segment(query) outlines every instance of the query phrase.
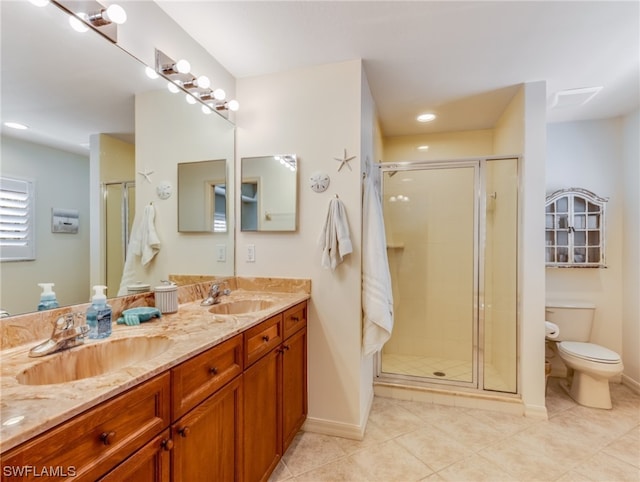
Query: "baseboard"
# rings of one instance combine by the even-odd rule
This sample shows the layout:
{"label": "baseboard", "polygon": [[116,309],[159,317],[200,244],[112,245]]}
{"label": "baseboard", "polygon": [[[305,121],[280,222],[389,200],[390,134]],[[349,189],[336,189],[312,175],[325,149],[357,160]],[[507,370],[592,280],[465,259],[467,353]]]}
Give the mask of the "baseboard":
{"label": "baseboard", "polygon": [[351,439],[356,440],[363,440],[366,426],[366,422],[360,425],[351,424],[307,417],[307,418],[302,427],[302,431]]}
{"label": "baseboard", "polygon": [[623,374],[621,378],[621,380],[622,384],[628,387],[633,391],[638,394],[640,394],[640,382],[639,382],[624,374]]}
{"label": "baseboard", "polygon": [[530,405],[524,404],[524,416],[528,418],[547,420],[548,418],[548,414],[546,406]]}

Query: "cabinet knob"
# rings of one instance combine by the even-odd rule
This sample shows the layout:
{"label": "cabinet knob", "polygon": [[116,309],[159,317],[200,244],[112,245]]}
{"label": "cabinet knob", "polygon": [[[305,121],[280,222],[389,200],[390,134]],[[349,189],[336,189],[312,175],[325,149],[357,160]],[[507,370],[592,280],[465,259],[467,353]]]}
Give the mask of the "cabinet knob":
{"label": "cabinet knob", "polygon": [[209,369],[209,373],[212,375],[217,375],[218,373],[218,369],[215,367],[210,367]]}
{"label": "cabinet knob", "polygon": [[300,321],[300,318],[297,316],[292,316],[291,319],[292,321],[296,322]]}
{"label": "cabinet knob", "polygon": [[178,430],[178,433],[184,438],[186,438],[190,432],[190,428],[187,426],[184,427]]}
{"label": "cabinet knob", "polygon": [[116,435],[116,431],[112,431],[108,432],[103,432],[100,436],[100,438],[104,445],[108,446],[109,445],[114,441]]}
{"label": "cabinet knob", "polygon": [[163,439],[161,443],[162,448],[167,451],[170,451],[173,447],[174,444],[172,440],[170,439]]}
{"label": "cabinet knob", "polygon": [[268,342],[269,340],[270,339],[268,335],[264,335],[262,338],[262,339],[264,342]]}
{"label": "cabinet knob", "polygon": [[283,351],[286,351],[290,349],[290,345],[283,345]]}

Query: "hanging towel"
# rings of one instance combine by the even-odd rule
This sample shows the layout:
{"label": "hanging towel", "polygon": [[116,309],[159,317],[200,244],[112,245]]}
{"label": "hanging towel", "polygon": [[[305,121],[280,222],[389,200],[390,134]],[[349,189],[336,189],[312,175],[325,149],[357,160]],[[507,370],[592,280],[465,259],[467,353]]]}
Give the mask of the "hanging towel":
{"label": "hanging towel", "polygon": [[155,227],[155,210],[153,205],[149,204],[145,208],[141,219],[137,214],[134,221],[129,241],[126,258],[118,296],[122,296],[127,294],[127,286],[133,283],[137,280],[135,266],[137,259],[140,258],[140,263],[143,267],[148,265],[156,255],[160,249],[160,241],[157,235]]}
{"label": "hanging towel", "polygon": [[381,202],[371,175],[367,175],[364,182],[363,209],[363,279],[362,288],[363,310],[363,351],[366,356],[379,351],[391,336],[394,320],[392,287],[386,247],[386,240]]}
{"label": "hanging towel", "polygon": [[325,224],[319,238],[319,242],[322,246],[322,254],[321,263],[323,267],[335,270],[336,266],[343,261],[344,257],[353,251],[352,244],[350,237],[348,221],[344,204],[337,196],[330,201]]}

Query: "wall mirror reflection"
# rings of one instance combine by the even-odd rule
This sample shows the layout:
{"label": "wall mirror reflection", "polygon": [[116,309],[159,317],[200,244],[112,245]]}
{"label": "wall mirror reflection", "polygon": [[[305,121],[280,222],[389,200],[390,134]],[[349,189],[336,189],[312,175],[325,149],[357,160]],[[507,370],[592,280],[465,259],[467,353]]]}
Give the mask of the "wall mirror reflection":
{"label": "wall mirror reflection", "polygon": [[295,231],[297,227],[297,182],[298,160],[296,154],[284,154],[271,156],[249,157],[241,159],[241,206],[240,219],[242,231]]}
{"label": "wall mirror reflection", "polygon": [[[151,80],[145,74],[145,65],[92,29],[80,35],[69,27],[69,15],[52,4],[40,9],[29,2],[0,2],[1,40],[1,159],[0,176],[35,181],[35,260],[2,262],[0,269],[0,309],[14,315],[35,311],[40,297],[39,283],[52,282],[61,306],[88,302],[93,284],[107,284],[109,298],[116,295],[121,281],[128,231],[135,216],[140,193],[163,180],[153,175],[148,180],[137,172],[156,170],[148,159],[158,159],[159,155],[138,156],[150,151],[139,131],[150,116],[145,117],[136,112],[136,100],[153,93],[158,95],[153,118],[170,119],[173,113],[164,107],[163,96],[172,96],[161,79]],[[79,211],[77,233],[52,233],[52,209]],[[218,115],[221,135],[206,130],[206,140],[214,137],[225,144],[225,151],[233,152],[233,125]],[[172,261],[181,265],[184,254],[198,251],[184,237],[174,240],[165,235],[165,245],[171,240]],[[184,133],[163,134],[163,140],[185,155]],[[226,247],[233,249],[233,214],[226,219]],[[215,269],[233,270],[233,263],[218,263],[207,269],[207,273],[218,274]],[[218,151],[198,154],[196,159],[219,159],[224,157]],[[25,130],[10,129],[3,124],[8,121],[20,122],[30,126]],[[139,280],[154,285],[161,278],[155,272],[153,277]],[[180,127],[191,132],[204,130],[185,124]],[[233,185],[233,179],[228,175],[226,185]],[[163,215],[169,216],[168,203]],[[191,143],[206,144],[192,138]],[[170,231],[176,233],[175,220]],[[193,115],[200,122],[203,115]],[[166,203],[177,202],[175,196]]]}
{"label": "wall mirror reflection", "polygon": [[194,162],[178,163],[178,232],[203,232],[226,233],[228,230],[226,164],[226,159]]}

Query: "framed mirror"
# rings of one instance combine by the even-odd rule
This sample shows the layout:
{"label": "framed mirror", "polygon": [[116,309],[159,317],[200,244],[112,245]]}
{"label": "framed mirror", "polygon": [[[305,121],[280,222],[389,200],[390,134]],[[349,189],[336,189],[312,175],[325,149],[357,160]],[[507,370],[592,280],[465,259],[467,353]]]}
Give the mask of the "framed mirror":
{"label": "framed mirror", "polygon": [[240,222],[242,231],[261,231],[268,232],[297,231],[297,183],[298,161],[296,154],[284,154],[280,155],[241,158]]}
{"label": "framed mirror", "polygon": [[227,184],[226,170],[227,164],[226,159],[193,162],[178,163],[178,232],[221,233],[228,233]]}

